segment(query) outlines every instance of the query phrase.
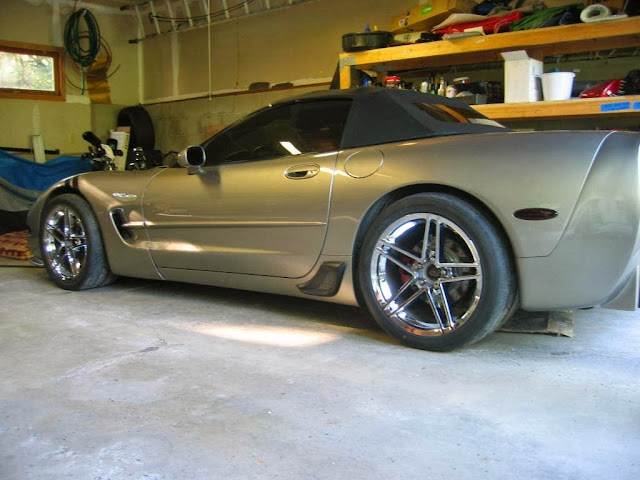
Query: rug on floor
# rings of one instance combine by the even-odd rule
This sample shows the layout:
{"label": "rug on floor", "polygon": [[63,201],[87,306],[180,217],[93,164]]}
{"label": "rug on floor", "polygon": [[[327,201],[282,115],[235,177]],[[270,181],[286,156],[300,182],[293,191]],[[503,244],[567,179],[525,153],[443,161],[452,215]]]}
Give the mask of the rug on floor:
{"label": "rug on floor", "polygon": [[18,231],[7,233],[0,235],[0,256],[18,260],[28,260],[34,256],[30,251],[27,242],[27,230],[22,231]]}

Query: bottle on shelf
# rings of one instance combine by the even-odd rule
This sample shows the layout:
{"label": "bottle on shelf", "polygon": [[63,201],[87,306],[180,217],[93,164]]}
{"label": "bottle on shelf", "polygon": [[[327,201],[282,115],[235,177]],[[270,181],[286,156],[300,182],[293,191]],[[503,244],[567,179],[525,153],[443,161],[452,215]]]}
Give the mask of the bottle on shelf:
{"label": "bottle on shelf", "polygon": [[442,75],[439,79],[438,87],[437,91],[437,95],[444,96],[445,96],[447,86],[446,81]]}

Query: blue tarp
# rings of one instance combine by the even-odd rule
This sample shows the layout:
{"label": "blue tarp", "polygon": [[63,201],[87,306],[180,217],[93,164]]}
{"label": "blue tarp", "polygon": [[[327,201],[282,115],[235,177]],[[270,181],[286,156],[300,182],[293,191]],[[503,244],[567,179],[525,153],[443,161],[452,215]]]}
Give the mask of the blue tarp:
{"label": "blue tarp", "polygon": [[59,180],[77,174],[91,171],[91,160],[75,156],[64,155],[56,158],[45,163],[39,163],[16,156],[0,149],[0,177],[11,184],[24,189],[43,191]]}

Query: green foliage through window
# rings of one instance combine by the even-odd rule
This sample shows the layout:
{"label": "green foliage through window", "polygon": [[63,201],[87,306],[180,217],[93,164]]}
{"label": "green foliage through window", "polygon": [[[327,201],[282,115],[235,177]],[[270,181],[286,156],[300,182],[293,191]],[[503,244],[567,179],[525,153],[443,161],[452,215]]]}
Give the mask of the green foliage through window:
{"label": "green foliage through window", "polygon": [[60,47],[33,44],[0,40],[0,98],[65,101],[65,77],[63,64],[64,48]]}
{"label": "green foliage through window", "polygon": [[0,51],[0,88],[47,91],[55,92],[54,59],[48,56],[4,52]]}

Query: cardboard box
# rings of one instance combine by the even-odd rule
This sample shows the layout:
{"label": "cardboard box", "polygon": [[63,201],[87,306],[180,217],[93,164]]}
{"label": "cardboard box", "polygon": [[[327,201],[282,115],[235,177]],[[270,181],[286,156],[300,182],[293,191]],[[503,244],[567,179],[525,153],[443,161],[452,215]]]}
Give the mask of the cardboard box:
{"label": "cardboard box", "polygon": [[114,160],[115,165],[117,170],[125,170],[128,153],[130,137],[130,127],[117,127],[116,131],[110,129],[110,138],[117,140],[117,149],[122,150],[123,154],[122,156],[116,156]]}
{"label": "cardboard box", "polygon": [[510,103],[531,102],[541,100],[540,77],[543,72],[543,62],[529,57],[526,51],[520,49],[519,51],[503,52],[501,54],[504,59],[504,103]]}
{"label": "cardboard box", "polygon": [[392,17],[391,33],[395,34],[416,31],[430,31],[432,27],[442,22],[450,15],[454,13],[471,13],[473,9],[478,3],[474,0],[431,0],[412,9],[404,14]]}

